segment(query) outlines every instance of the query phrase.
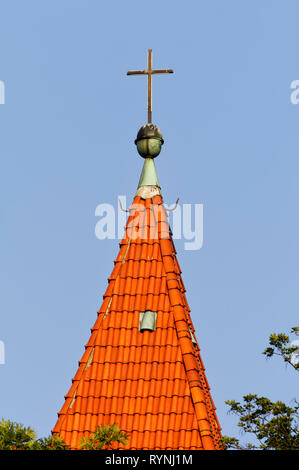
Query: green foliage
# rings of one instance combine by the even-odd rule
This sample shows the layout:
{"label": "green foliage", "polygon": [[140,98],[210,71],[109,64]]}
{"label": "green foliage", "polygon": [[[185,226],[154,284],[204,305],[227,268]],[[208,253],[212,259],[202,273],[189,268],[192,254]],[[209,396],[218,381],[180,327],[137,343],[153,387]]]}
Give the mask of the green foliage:
{"label": "green foliage", "polygon": [[42,438],[36,440],[29,445],[29,449],[27,450],[68,450],[69,448],[63,440],[58,436],[48,436],[50,437]]}
{"label": "green foliage", "polygon": [[22,424],[2,419],[0,422],[0,450],[68,450],[67,446],[61,438],[57,436],[50,436],[46,438],[36,439],[36,433],[32,428],[23,426]]}
{"label": "green foliage", "polygon": [[93,450],[112,449],[114,442],[120,443],[124,445],[128,442],[128,434],[120,431],[120,428],[116,424],[108,425],[98,426],[93,434],[90,435],[90,437],[82,437],[80,443],[80,447],[84,450]]}
{"label": "green foliage", "polygon": [[[36,433],[32,428],[23,426],[22,424],[3,419],[0,422],[0,450],[69,450],[69,448],[63,440],[58,436],[51,436],[44,438],[36,439]],[[128,434],[120,431],[116,424],[103,426],[98,426],[95,431],[91,436],[81,438],[80,447],[85,450],[89,450],[112,449],[115,442],[116,443],[125,445],[128,440]]]}
{"label": "green foliage", "polygon": [[244,448],[249,449],[295,450],[299,450],[299,432],[298,428],[299,420],[299,404],[296,403],[294,407],[289,407],[280,401],[272,402],[267,398],[250,394],[243,397],[244,402],[242,404],[233,400],[225,402],[230,406],[230,412],[238,416],[239,420],[238,426],[246,433],[254,434],[258,442],[258,445],[248,444],[242,447],[237,439],[233,438],[223,437],[223,443],[229,448],[239,449]]}
{"label": "green foliage", "polygon": [[0,450],[23,450],[28,449],[30,445],[35,441],[36,435],[35,431],[31,427],[26,427],[21,424],[7,420],[7,421],[2,418],[0,422]]}
{"label": "green foliage", "polygon": [[[242,449],[251,450],[256,449],[267,450],[299,450],[299,405],[296,401],[293,407],[288,406],[281,401],[271,402],[267,397],[260,397],[254,394],[243,395],[243,404],[234,400],[229,400],[225,402],[230,408],[229,412],[233,413],[239,417],[238,425],[244,433],[248,433],[254,436],[257,444],[248,443],[242,446],[238,439],[224,435],[221,441],[222,447],[228,449]],[[298,346],[291,346],[289,336],[283,333],[276,334],[274,333],[269,336],[269,346],[262,352],[266,357],[270,358],[276,355],[282,357],[285,362],[293,367],[297,371],[299,371],[299,363],[294,360],[294,353],[298,351]],[[290,333],[298,335],[299,327],[293,327]]]}
{"label": "green foliage", "polygon": [[[282,357],[285,362],[290,365],[296,370],[299,370],[299,362],[294,362],[293,357],[294,359],[294,353],[298,350],[298,346],[290,344],[290,340],[289,336],[283,333],[278,334],[274,333],[269,336],[269,346],[263,352],[264,355],[269,358],[273,357],[275,355]],[[290,334],[295,334],[297,335],[299,331],[299,327],[293,327]]]}

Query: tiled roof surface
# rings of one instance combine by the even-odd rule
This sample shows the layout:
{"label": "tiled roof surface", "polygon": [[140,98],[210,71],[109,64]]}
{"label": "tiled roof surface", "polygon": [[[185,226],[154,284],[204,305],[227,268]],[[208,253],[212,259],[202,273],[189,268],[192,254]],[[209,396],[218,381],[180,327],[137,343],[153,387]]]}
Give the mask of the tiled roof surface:
{"label": "tiled roof surface", "polygon": [[[125,231],[104,298],[79,367],[58,417],[53,434],[60,435],[71,448],[77,449],[81,437],[93,432],[98,425],[115,423],[130,435],[126,446],[120,445],[122,449],[219,449],[220,429],[197,343],[192,342],[190,331],[195,335],[174,246],[172,240],[167,217],[161,195],[146,199],[135,197]],[[156,331],[141,331],[139,329],[139,314],[147,310],[157,312]]]}

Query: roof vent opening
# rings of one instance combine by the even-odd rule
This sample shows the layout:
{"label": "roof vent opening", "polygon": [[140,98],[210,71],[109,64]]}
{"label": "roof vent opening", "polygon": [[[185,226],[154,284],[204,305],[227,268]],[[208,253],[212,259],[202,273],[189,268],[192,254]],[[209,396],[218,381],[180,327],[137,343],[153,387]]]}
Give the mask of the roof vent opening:
{"label": "roof vent opening", "polygon": [[148,330],[149,331],[155,331],[156,329],[157,312],[149,311],[151,310],[147,310],[143,312],[140,312],[139,317],[139,331],[143,332],[144,331]]}

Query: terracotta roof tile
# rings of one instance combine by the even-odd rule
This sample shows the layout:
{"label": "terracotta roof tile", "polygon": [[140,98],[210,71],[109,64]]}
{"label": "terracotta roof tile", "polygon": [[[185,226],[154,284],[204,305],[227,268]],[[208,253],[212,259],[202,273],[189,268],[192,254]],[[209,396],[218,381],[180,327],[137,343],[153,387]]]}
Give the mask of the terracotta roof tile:
{"label": "terracotta roof tile", "polygon": [[[53,435],[59,435],[74,449],[78,448],[81,437],[93,432],[98,425],[115,423],[130,436],[127,445],[119,447],[130,449],[219,449],[220,428],[197,344],[192,343],[190,332],[194,333],[180,268],[176,258],[167,218],[161,196],[156,196],[151,199],[143,199],[138,196],[134,199],[124,235],[95,323],[70,389],[66,396],[53,431]],[[156,331],[139,331],[139,314],[147,310],[157,312]]]}

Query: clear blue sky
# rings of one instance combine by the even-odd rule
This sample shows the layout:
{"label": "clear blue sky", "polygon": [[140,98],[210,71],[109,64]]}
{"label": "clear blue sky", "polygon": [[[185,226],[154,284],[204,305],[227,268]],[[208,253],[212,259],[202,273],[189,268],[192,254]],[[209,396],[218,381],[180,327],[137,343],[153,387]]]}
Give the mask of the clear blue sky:
{"label": "clear blue sky", "polygon": [[228,414],[225,399],[241,399],[246,393],[255,393],[290,403],[298,389],[297,376],[277,359],[267,361],[261,353],[271,332],[286,331],[299,323],[299,259],[298,248],[299,216],[299,106],[290,103],[290,83],[299,78],[298,29],[299,4],[295,1],[256,0],[240,1],[134,1],[62,0],[41,1],[1,0],[0,5],[0,78],[5,84],[6,103],[0,106],[1,208],[1,256],[0,339],[5,345],[6,361],[0,368],[0,416],[35,427],[39,436],[49,435],[87,342],[118,251],[118,240],[98,240],[95,236],[95,209],[101,202],[117,204],[117,195],[126,195],[129,203],[135,194],[143,162],[136,152],[134,141],[139,127],[146,122],[146,80],[141,77],[126,77],[126,70],[146,67],[146,49],[152,48],[155,68],[174,68],[175,75],[153,77],[153,122],[161,128],[166,143],[156,163],[165,202],[171,205],[179,196],[181,203],[204,204],[204,244],[200,251],[184,251],[183,241],[177,240],[176,246],[195,328],[219,420],[225,434],[236,435],[236,419]]}

